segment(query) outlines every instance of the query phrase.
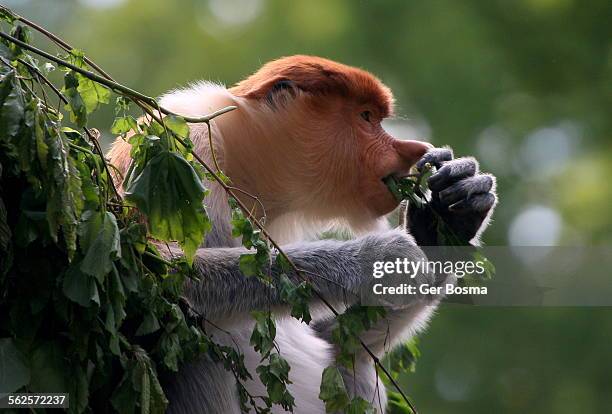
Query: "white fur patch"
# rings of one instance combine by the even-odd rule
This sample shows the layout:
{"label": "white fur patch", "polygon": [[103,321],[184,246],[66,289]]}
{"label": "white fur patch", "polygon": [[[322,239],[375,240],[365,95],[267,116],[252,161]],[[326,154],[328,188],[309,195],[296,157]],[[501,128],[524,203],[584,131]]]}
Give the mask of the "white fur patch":
{"label": "white fur patch", "polygon": [[235,104],[235,97],[228,91],[224,85],[205,81],[200,81],[183,88],[179,88],[171,91],[160,98],[160,104],[165,108],[178,114],[193,117],[206,115],[224,107]]}

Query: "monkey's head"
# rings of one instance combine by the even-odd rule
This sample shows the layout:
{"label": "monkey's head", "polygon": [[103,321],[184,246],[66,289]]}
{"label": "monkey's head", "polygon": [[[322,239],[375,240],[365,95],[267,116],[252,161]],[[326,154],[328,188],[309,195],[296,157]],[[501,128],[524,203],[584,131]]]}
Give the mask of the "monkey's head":
{"label": "monkey's head", "polygon": [[304,211],[322,219],[345,218],[353,226],[367,226],[396,207],[398,203],[382,181],[389,175],[401,176],[407,174],[410,168],[431,146],[427,143],[397,139],[386,132],[381,125],[382,120],[393,114],[393,96],[389,88],[368,72],[318,57],[306,56],[292,56],[273,61],[265,65],[257,72],[229,90],[236,97],[239,110],[219,122],[224,136],[225,169],[238,186],[242,186],[260,197],[269,213],[280,214],[291,211]]}

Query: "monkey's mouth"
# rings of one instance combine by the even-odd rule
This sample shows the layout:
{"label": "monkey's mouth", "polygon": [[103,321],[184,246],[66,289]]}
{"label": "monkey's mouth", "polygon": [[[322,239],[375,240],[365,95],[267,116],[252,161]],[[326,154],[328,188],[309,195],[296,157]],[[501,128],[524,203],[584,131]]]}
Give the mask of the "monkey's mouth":
{"label": "monkey's mouth", "polygon": [[415,177],[411,170],[407,171],[395,172],[390,174],[381,179],[381,181],[386,187],[389,193],[391,193],[397,202],[403,201],[405,197],[402,193],[400,189],[401,186],[406,184],[406,180],[410,177]]}

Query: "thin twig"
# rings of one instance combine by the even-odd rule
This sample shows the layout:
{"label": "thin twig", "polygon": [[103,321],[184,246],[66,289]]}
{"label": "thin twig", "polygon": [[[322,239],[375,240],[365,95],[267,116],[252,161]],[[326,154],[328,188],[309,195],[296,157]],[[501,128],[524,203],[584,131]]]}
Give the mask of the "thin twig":
{"label": "thin twig", "polygon": [[207,122],[207,129],[209,144],[210,149],[212,158],[214,165],[217,170],[217,173],[221,173],[221,169],[219,165],[217,160],[216,153],[213,143],[211,126],[210,122]]}
{"label": "thin twig", "polygon": [[260,199],[256,196],[249,192],[240,188],[230,185],[227,186],[232,190],[237,191],[243,194],[252,199],[259,204],[260,207],[262,211],[262,221],[265,222],[267,217],[266,215],[266,211],[264,206]]}

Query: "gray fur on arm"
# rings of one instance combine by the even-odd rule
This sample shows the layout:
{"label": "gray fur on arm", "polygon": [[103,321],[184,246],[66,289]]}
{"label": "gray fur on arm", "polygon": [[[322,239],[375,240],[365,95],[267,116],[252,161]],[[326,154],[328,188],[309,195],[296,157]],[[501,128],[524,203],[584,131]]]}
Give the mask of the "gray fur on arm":
{"label": "gray fur on arm", "polygon": [[[409,235],[398,229],[384,232],[371,234],[351,241],[324,240],[311,242],[304,242],[287,245],[282,248],[294,263],[312,283],[313,287],[326,299],[333,303],[343,302],[350,304],[358,300],[362,289],[373,281],[373,263],[377,261],[393,261],[397,258],[415,260],[424,259],[424,254]],[[188,281],[189,286],[186,290],[193,305],[208,319],[214,321],[235,317],[257,309],[266,309],[271,306],[277,313],[284,310],[277,289],[272,289],[254,277],[244,277],[239,268],[239,256],[248,252],[242,248],[207,248],[197,250],[194,264],[201,281]],[[277,277],[279,273],[272,259],[272,274]],[[301,282],[300,278],[294,274],[287,274],[295,282]],[[417,278],[409,283],[422,283],[430,280]]]}

